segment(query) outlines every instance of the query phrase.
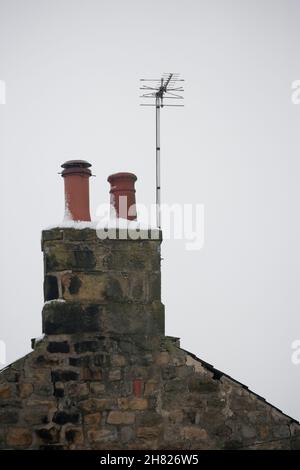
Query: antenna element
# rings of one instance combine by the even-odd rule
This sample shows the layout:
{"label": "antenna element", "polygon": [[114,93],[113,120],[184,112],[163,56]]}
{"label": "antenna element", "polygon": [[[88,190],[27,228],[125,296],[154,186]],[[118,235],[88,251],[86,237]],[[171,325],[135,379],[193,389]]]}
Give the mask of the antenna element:
{"label": "antenna element", "polygon": [[183,107],[183,104],[169,104],[169,100],[183,100],[184,98],[181,93],[185,92],[181,83],[185,81],[179,78],[179,74],[175,73],[166,73],[159,79],[140,79],[141,84],[140,89],[142,92],[140,98],[145,99],[151,99],[156,101],[153,103],[141,103],[141,106],[155,106],[156,110],[156,217],[157,227],[161,229],[161,164],[160,133],[160,110],[164,107]]}

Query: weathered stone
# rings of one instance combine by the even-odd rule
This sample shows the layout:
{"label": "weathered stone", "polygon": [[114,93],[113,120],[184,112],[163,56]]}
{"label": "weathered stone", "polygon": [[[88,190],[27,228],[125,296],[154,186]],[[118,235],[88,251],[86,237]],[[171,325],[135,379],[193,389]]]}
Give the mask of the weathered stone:
{"label": "weathered stone", "polygon": [[87,248],[81,249],[81,248],[74,251],[74,264],[72,267],[80,269],[88,270],[94,268],[96,264],[96,261],[94,253],[89,249]]}
{"label": "weathered stone", "polygon": [[184,414],[182,410],[180,409],[175,409],[173,410],[172,410],[167,413],[166,414],[168,419],[172,424],[176,424],[177,425],[182,422],[184,418]]}
{"label": "weathered stone", "polygon": [[31,433],[28,429],[24,428],[10,428],[8,431],[7,438],[7,442],[8,446],[12,447],[16,447],[27,448],[31,446],[32,442],[32,435]]}
{"label": "weathered stone", "polygon": [[101,319],[101,309],[99,305],[89,305],[83,308],[81,304],[77,302],[56,302],[54,301],[44,305],[42,314],[43,318],[43,332],[48,335],[66,334],[83,333],[85,332],[100,331]]}
{"label": "weathered stone", "polygon": [[105,442],[113,440],[116,438],[116,431],[115,431],[111,429],[92,429],[88,431],[88,440],[92,443]]}
{"label": "weathered stone", "polygon": [[285,438],[290,437],[290,431],[288,425],[284,424],[282,424],[274,427],[273,430],[274,437],[279,438]]}
{"label": "weathered stone", "polygon": [[242,436],[246,439],[250,439],[256,436],[256,431],[254,427],[249,425],[243,424],[241,428],[241,430]]}
{"label": "weathered stone", "polygon": [[168,366],[162,368],[162,376],[163,380],[171,380],[175,378],[177,374],[176,366],[172,365],[168,365]]}
{"label": "weathered stone", "polygon": [[215,380],[212,380],[208,381],[201,378],[195,377],[191,377],[188,382],[189,390],[192,392],[204,393],[208,393],[217,392],[219,389],[219,382]]}
{"label": "weathered stone", "polygon": [[119,369],[111,369],[109,372],[109,380],[112,381],[117,381],[121,380],[121,370]]}
{"label": "weathered stone", "polygon": [[3,373],[5,378],[7,382],[18,382],[20,377],[20,373],[18,371],[11,367],[4,369]]}
{"label": "weathered stone", "polygon": [[120,438],[122,443],[126,444],[134,439],[134,431],[133,427],[127,426],[122,426],[120,430]]}
{"label": "weathered stone", "polygon": [[107,423],[116,425],[121,424],[125,424],[130,425],[128,424],[133,424],[135,420],[135,415],[133,412],[123,411],[111,411],[108,415],[107,419]]}
{"label": "weathered stone", "polygon": [[79,422],[80,415],[78,414],[80,413],[72,413],[61,411],[59,411],[55,413],[52,420],[57,424],[62,425],[69,423],[75,424]]}
{"label": "weathered stone", "polygon": [[159,388],[159,383],[157,381],[153,380],[150,380],[145,383],[145,390],[144,392],[146,396],[155,393]]}
{"label": "weathered stone", "polygon": [[295,437],[291,439],[291,449],[294,450],[300,450],[300,437]]}
{"label": "weathered stone", "polygon": [[5,399],[10,398],[12,394],[11,387],[10,385],[6,384],[0,384],[0,399]]}
{"label": "weathered stone", "polygon": [[19,384],[18,389],[20,398],[24,399],[29,397],[32,394],[33,390],[33,385],[32,383],[28,383],[24,382]]}
{"label": "weathered stone", "polygon": [[67,341],[64,341],[60,342],[49,342],[47,349],[49,353],[69,353],[70,349],[70,347]]}
{"label": "weathered stone", "polygon": [[59,292],[58,281],[57,276],[53,275],[46,275],[44,281],[44,301],[48,301],[60,298],[59,297]]}
{"label": "weathered stone", "polygon": [[162,423],[162,418],[161,414],[157,413],[157,411],[147,410],[142,413],[138,415],[138,421],[140,426],[146,426],[150,427],[155,426]]}
{"label": "weathered stone", "polygon": [[88,356],[74,357],[70,357],[69,360],[69,365],[73,367],[88,367],[92,362],[92,356],[90,355]]}
{"label": "weathered stone", "polygon": [[156,363],[157,365],[161,366],[169,364],[170,360],[170,356],[168,352],[160,352],[156,358]]}
{"label": "weathered stone", "polygon": [[51,373],[52,381],[55,382],[61,382],[74,381],[79,379],[79,373],[72,370],[56,370]]}
{"label": "weathered stone", "polygon": [[70,428],[66,430],[65,431],[65,437],[67,442],[71,444],[78,445],[82,445],[84,442],[84,436],[82,430],[83,429],[76,427],[78,428]]}
{"label": "weathered stone", "polygon": [[47,230],[43,230],[42,233],[42,243],[46,242],[47,241],[58,240],[62,240],[63,236],[63,230],[58,228],[52,228],[54,229]]}
{"label": "weathered stone", "polygon": [[85,381],[90,381],[101,380],[102,376],[101,372],[99,369],[95,369],[87,367],[81,370],[81,379]]}
{"label": "weathered stone", "polygon": [[95,354],[93,358],[95,367],[96,366],[104,366],[108,367],[109,366],[111,361],[110,360],[110,356],[107,354]]}
{"label": "weathered stone", "polygon": [[148,400],[144,398],[132,397],[130,398],[124,397],[118,399],[118,407],[123,410],[128,410],[126,409],[135,410],[144,410],[148,408]]}
{"label": "weathered stone", "polygon": [[164,307],[160,302],[154,301],[150,303],[118,302],[108,302],[103,309],[101,320],[101,331],[106,334],[129,335],[139,335],[142,340],[146,336],[156,336],[164,334]]}
{"label": "weathered stone", "polygon": [[100,423],[101,421],[101,413],[97,412],[98,413],[93,413],[85,415],[84,418],[84,424],[87,425],[96,425]]}
{"label": "weathered stone", "polygon": [[35,430],[35,432],[38,438],[44,443],[50,444],[57,443],[59,440],[59,431],[58,429],[54,427],[49,427],[51,428],[42,428]]}
{"label": "weathered stone", "polygon": [[13,408],[12,409],[6,408],[2,408],[4,409],[0,409],[0,425],[9,424],[16,424],[18,421],[18,412],[17,410]]}
{"label": "weathered stone", "polygon": [[49,413],[49,406],[47,405],[41,405],[39,406],[30,406],[26,408],[25,409],[23,413],[23,418],[26,423],[31,426],[36,425],[46,424],[50,422],[48,417]]}
{"label": "weathered stone", "polygon": [[161,434],[161,428],[157,426],[143,426],[137,428],[137,438],[148,439],[146,440],[156,438]]}
{"label": "weathered stone", "polygon": [[77,354],[88,352],[96,352],[99,346],[97,341],[89,340],[91,341],[82,341],[78,343],[75,343],[74,347]]}
{"label": "weathered stone", "polygon": [[121,367],[125,366],[126,362],[126,360],[124,356],[119,354],[114,354],[111,359],[111,363],[112,367]]}
{"label": "weathered stone", "polygon": [[55,397],[60,398],[64,397],[65,393],[64,388],[56,387],[55,387],[54,391],[54,395]]}
{"label": "weathered stone", "polygon": [[67,395],[71,397],[77,397],[82,399],[83,398],[88,396],[89,394],[89,388],[87,383],[69,382],[66,386]]}
{"label": "weathered stone", "polygon": [[95,411],[109,410],[113,409],[115,405],[115,401],[114,399],[106,398],[101,399],[95,398],[90,398],[88,399],[80,402],[79,404],[79,408],[85,412],[89,413]]}
{"label": "weathered stone", "polygon": [[82,284],[82,283],[79,277],[75,275],[71,277],[69,285],[69,293],[72,295],[78,294],[79,291]]}
{"label": "weathered stone", "polygon": [[196,441],[201,440],[205,440],[209,437],[205,429],[195,426],[187,426],[182,429],[182,435],[184,439]]}
{"label": "weathered stone", "polygon": [[105,387],[104,383],[94,382],[96,383],[91,382],[90,385],[90,390],[91,394],[100,395],[104,393],[105,391]]}
{"label": "weathered stone", "polygon": [[175,379],[167,381],[164,386],[165,392],[171,392],[180,393],[185,391],[187,387],[187,386],[186,382],[178,378],[175,378]]}

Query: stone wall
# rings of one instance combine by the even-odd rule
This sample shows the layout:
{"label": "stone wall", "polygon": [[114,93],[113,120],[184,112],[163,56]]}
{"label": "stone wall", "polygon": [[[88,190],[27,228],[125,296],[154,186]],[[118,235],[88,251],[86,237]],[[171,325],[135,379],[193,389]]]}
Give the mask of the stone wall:
{"label": "stone wall", "polygon": [[205,364],[180,348],[176,339],[165,337],[140,338],[136,337],[91,335],[86,333],[77,335],[49,335],[35,345],[34,351],[2,372],[0,385],[1,421],[0,448],[16,449],[20,448],[33,449],[58,448],[69,449],[286,449],[300,448],[300,425],[227,376],[208,368]]}
{"label": "stone wall", "polygon": [[98,240],[94,230],[59,230],[44,231],[42,243],[45,265],[45,304],[43,310],[44,339],[33,341],[34,351],[0,372],[0,449],[279,449],[300,449],[300,425],[236,381],[180,348],[179,339],[164,336],[164,311],[160,299],[160,240]]}

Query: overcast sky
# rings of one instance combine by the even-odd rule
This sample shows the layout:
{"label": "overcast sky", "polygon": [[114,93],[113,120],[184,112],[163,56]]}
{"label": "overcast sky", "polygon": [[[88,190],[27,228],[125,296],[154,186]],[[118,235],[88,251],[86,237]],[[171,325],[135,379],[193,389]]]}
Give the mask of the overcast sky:
{"label": "overcast sky", "polygon": [[40,236],[42,228],[62,220],[63,214],[63,180],[58,174],[61,163],[68,159],[83,158],[91,162],[96,178],[91,179],[91,203],[93,215],[99,202],[108,202],[108,175],[117,171],[132,171],[138,175],[137,198],[139,202],[155,202],[154,108],[139,108],[139,77],[157,77],[163,72],[179,72],[186,79],[185,108],[167,108],[162,111],[162,198],[165,203],[205,204],[205,244],[201,251],[186,251],[184,241],[163,242],[163,301],[166,306],[166,334],[181,337],[182,346],[242,382],[293,417],[300,419],[300,367],[291,363],[292,341],[300,339],[299,290],[299,199],[300,107],[291,103],[291,83],[300,77],[300,2],[296,0],[126,0],[0,0],[0,79],[6,82],[6,105],[0,105],[1,199],[1,298],[0,339],[7,343],[7,361],[10,362],[30,351],[30,338],[41,335],[41,322],[43,269]]}

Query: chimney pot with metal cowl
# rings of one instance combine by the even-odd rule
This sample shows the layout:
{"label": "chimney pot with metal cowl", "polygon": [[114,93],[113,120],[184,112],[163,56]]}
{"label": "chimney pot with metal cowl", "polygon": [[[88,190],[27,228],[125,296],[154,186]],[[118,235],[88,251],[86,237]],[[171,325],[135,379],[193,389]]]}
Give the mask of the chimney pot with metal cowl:
{"label": "chimney pot with metal cowl", "polygon": [[91,165],[89,162],[82,160],[70,160],[61,165],[63,169],[62,176],[64,178],[65,196],[65,220],[70,219],[76,221],[91,221],[89,202],[89,178],[92,174],[90,169]]}
{"label": "chimney pot with metal cowl", "polygon": [[107,179],[111,186],[110,193],[110,203],[113,210],[117,218],[123,218],[129,220],[136,220],[137,218],[136,208],[135,187],[135,182],[138,178],[132,173],[124,172],[120,172],[110,175]]}

